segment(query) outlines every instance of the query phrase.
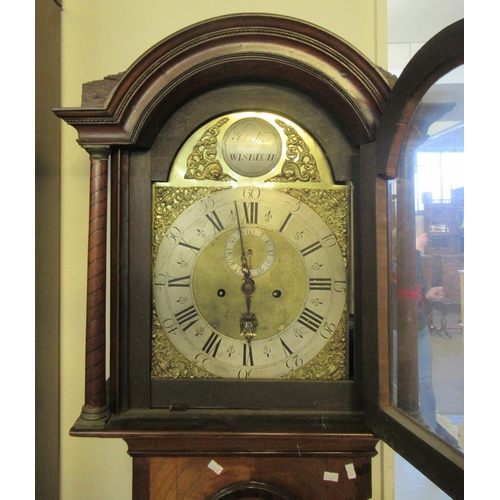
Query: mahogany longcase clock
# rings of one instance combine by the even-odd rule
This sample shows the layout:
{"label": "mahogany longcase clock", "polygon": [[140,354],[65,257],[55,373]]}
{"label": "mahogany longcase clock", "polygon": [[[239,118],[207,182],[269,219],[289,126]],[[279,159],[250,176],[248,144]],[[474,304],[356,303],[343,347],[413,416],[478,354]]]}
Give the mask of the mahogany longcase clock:
{"label": "mahogany longcase clock", "polygon": [[[360,193],[374,192],[360,159],[361,146],[373,143],[394,79],[344,41],[320,28],[298,20],[268,15],[235,15],[204,21],[166,38],[143,55],[125,73],[84,85],[82,107],[56,110],[56,114],[78,130],[78,142],[89,152],[91,167],[87,347],[85,403],[71,435],[125,438],[134,464],[133,498],[198,499],[263,498],[276,499],[371,498],[371,462],[378,439],[364,422],[364,378],[373,376],[366,373],[361,350],[366,318],[376,313],[376,300],[367,307],[363,272],[372,264],[362,263],[361,230],[372,236],[376,227],[367,227]],[[106,237],[110,238],[111,333],[109,390],[105,378]],[[106,235],[107,178],[111,179],[111,232]]]}

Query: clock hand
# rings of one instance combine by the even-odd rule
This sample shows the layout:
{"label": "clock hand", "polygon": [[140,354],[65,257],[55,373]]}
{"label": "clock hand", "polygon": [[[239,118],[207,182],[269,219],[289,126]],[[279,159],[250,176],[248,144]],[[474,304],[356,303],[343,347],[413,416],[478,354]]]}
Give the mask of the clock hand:
{"label": "clock hand", "polygon": [[241,246],[242,251],[241,256],[242,266],[242,270],[244,277],[244,281],[241,287],[241,289],[246,298],[247,312],[242,314],[240,320],[240,333],[250,342],[252,338],[256,335],[256,330],[258,323],[255,313],[250,312],[251,298],[255,290],[255,282],[250,276],[250,269],[247,260],[246,253],[244,247],[243,238],[237,204],[235,200],[235,207]]}
{"label": "clock hand", "polygon": [[256,330],[258,323],[255,313],[250,312],[251,302],[251,298],[255,290],[255,281],[248,276],[246,276],[244,281],[241,287],[241,289],[246,298],[247,312],[242,314],[240,321],[240,333],[250,342],[253,337],[256,336]]}
{"label": "clock hand", "polygon": [[244,248],[242,231],[240,222],[238,208],[236,200],[235,203],[235,208],[238,227],[239,234],[240,238],[241,249],[242,253],[241,252],[242,269],[245,279],[249,279],[250,275],[250,270],[247,262],[246,253]]}

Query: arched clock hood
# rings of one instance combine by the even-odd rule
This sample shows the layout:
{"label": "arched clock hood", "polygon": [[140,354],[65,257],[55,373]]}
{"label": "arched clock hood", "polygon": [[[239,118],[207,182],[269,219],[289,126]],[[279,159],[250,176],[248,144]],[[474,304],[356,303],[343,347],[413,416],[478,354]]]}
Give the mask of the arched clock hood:
{"label": "arched clock hood", "polygon": [[283,85],[309,95],[334,117],[355,146],[374,140],[376,129],[391,87],[391,77],[344,40],[318,27],[300,20],[263,14],[244,14],[220,17],[201,22],[180,31],[164,39],[141,56],[123,73],[83,85],[82,107],[57,109],[54,113],[78,130],[80,144],[84,147],[99,145],[149,147],[166,118],[192,97],[211,89],[242,81]]}

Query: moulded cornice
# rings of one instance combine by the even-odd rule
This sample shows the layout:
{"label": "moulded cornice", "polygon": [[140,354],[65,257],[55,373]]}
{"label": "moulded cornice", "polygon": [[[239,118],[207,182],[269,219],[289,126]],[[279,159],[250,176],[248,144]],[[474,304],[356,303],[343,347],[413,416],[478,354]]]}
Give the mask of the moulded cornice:
{"label": "moulded cornice", "polygon": [[320,103],[339,123],[353,143],[357,145],[373,140],[391,86],[389,76],[344,40],[318,27],[297,19],[261,14],[245,14],[215,18],[193,25],[166,38],[146,52],[123,74],[85,85],[82,108],[57,108],[54,113],[78,130],[78,142],[84,147],[94,144],[106,144],[114,146],[149,147],[166,119],[187,100],[210,89],[237,83],[269,83],[291,87],[307,94]]}

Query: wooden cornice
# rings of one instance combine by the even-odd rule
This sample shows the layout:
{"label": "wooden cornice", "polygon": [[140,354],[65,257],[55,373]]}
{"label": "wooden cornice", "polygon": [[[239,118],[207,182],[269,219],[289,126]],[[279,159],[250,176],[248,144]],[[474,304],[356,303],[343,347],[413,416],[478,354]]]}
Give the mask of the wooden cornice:
{"label": "wooden cornice", "polygon": [[185,102],[207,90],[232,84],[258,82],[291,87],[308,95],[320,103],[339,122],[355,146],[373,140],[380,117],[390,92],[391,78],[345,41],[318,27],[296,19],[262,14],[243,14],[216,18],[191,26],[168,37],[143,54],[126,72],[85,85],[82,108],[57,108],[54,113],[78,130],[78,142],[84,147],[97,144],[114,146],[149,147],[166,119]]}

